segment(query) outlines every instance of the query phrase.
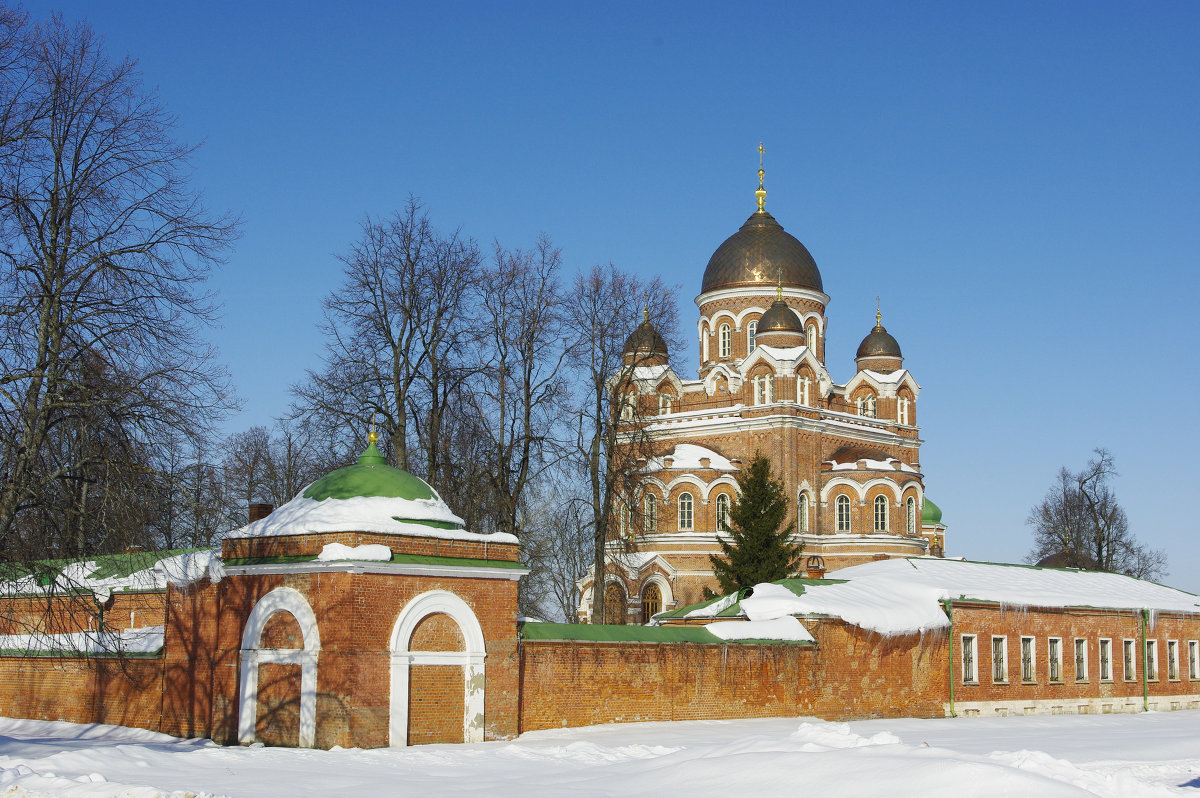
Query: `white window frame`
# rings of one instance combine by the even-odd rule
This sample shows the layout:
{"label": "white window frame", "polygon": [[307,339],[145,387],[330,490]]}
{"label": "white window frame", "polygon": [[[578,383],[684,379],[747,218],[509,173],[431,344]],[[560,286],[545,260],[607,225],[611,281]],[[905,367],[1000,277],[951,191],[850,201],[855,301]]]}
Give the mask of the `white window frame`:
{"label": "white window frame", "polygon": [[964,684],[978,684],[978,655],[977,636],[972,634],[962,634],[960,638],[962,673],[962,680]]}
{"label": "white window frame", "polygon": [[1008,684],[1007,636],[992,635],[992,683],[1003,684]]}
{"label": "white window frame", "polygon": [[1048,681],[1052,683],[1063,683],[1062,637],[1049,637],[1048,642],[1047,658],[1048,666]]}
{"label": "white window frame", "polygon": [[1112,640],[1109,638],[1100,638],[1098,642],[1099,662],[1099,678],[1101,682],[1113,682],[1112,654]]}
{"label": "white window frame", "polygon": [[1086,682],[1088,679],[1088,665],[1087,640],[1083,638],[1075,638],[1073,651],[1074,655],[1075,682]]}
{"label": "white window frame", "polygon": [[807,329],[806,344],[815,357],[817,350],[817,328],[815,324],[808,324]]}
{"label": "white window frame", "polygon": [[673,412],[673,397],[667,393],[659,393],[659,415],[668,415]]}
{"label": "white window frame", "polygon": [[718,358],[727,358],[731,357],[731,327],[727,322],[719,326],[718,341]]}
{"label": "white window frame", "polygon": [[707,326],[702,329],[701,336],[702,361],[706,363],[709,359],[710,351],[710,336],[711,332]]}
{"label": "white window frame", "polygon": [[902,425],[908,425],[908,408],[909,400],[905,397],[900,397],[898,400],[898,423]]}
{"label": "white window frame", "polygon": [[1155,682],[1159,681],[1158,662],[1157,639],[1147,639],[1146,643],[1145,658],[1146,680]]}
{"label": "white window frame", "polygon": [[798,496],[797,509],[798,518],[797,523],[798,531],[803,532],[809,532],[809,527],[808,520],[809,500],[806,493],[802,492]]}
{"label": "white window frame", "polygon": [[889,515],[886,496],[878,495],[873,499],[873,530],[878,533],[884,533],[888,532],[889,524]]}
{"label": "white window frame", "polygon": [[835,499],[835,516],[836,524],[835,528],[838,533],[848,533],[852,531],[851,508],[849,496],[840,493]]}
{"label": "white window frame", "polygon": [[626,421],[633,420],[636,412],[636,394],[627,392],[622,395],[620,411],[619,413],[620,419]]}
{"label": "white window frame", "polygon": [[1136,681],[1137,676],[1136,653],[1136,640],[1128,638],[1122,640],[1123,674],[1123,680],[1128,682],[1131,681]]}
{"label": "white window frame", "polygon": [[910,536],[914,536],[917,534],[916,513],[916,502],[914,497],[909,496],[906,501],[906,533]]}
{"label": "white window frame", "polygon": [[1178,640],[1167,640],[1167,653],[1168,681],[1180,681],[1179,656],[1179,649]]}
{"label": "white window frame", "polygon": [[756,345],[757,321],[751,321],[746,324],[747,338],[747,354],[752,353]]}
{"label": "white window frame", "polygon": [[1036,638],[1032,636],[1021,636],[1021,670],[1023,683],[1036,683]]}
{"label": "white window frame", "polygon": [[677,504],[678,510],[678,531],[694,531],[694,498],[690,492],[683,492],[678,498]]}
{"label": "white window frame", "polygon": [[1189,663],[1189,680],[1200,680],[1200,641],[1193,640],[1188,641]]}
{"label": "white window frame", "polygon": [[644,528],[647,533],[657,532],[657,520],[658,516],[657,507],[657,497],[651,493],[647,493],[644,498]]}
{"label": "white window frame", "polygon": [[727,493],[719,493],[716,498],[716,526],[718,531],[729,532],[729,525],[730,499]]}

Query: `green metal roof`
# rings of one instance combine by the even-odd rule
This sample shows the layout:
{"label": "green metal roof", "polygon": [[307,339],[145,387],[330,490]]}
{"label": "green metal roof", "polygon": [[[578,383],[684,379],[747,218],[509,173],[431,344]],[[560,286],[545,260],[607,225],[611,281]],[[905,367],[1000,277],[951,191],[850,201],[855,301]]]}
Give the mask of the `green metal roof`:
{"label": "green metal roof", "polygon": [[936,525],[941,524],[942,512],[940,508],[931,500],[926,496],[923,501],[921,518],[923,524],[930,525]]}
{"label": "green metal roof", "polygon": [[160,561],[177,555],[207,550],[199,548],[182,548],[176,549],[132,552],[128,553],[92,555],[69,558],[41,560],[32,563],[6,563],[0,566],[0,580],[7,581],[16,580],[34,574],[42,585],[50,584],[66,567],[75,563],[95,561],[95,568],[83,578],[90,579],[103,579],[124,578],[138,572],[148,570]]}
{"label": "green metal roof", "polygon": [[304,491],[303,496],[316,501],[328,499],[348,499],[358,497],[379,497],[418,500],[439,499],[433,489],[418,477],[405,471],[389,466],[375,444],[371,442],[356,464],[336,470],[316,481]]}

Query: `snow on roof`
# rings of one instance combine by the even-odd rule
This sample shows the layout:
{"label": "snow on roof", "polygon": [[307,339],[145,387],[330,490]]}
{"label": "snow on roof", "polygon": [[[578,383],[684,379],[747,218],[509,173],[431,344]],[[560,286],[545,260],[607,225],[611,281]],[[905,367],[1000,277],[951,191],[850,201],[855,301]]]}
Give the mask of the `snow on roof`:
{"label": "snow on roof", "polygon": [[406,499],[402,497],[362,496],[341,499],[329,497],[319,501],[305,497],[303,493],[264,518],[229,533],[230,537],[266,537],[331,532],[368,532],[449,539],[509,543],[517,543],[516,537],[507,533],[476,533],[462,529],[463,520],[451,512],[441,499]]}
{"label": "snow on roof", "polygon": [[1132,610],[1146,609],[1200,614],[1200,596],[1151,582],[1119,574],[1071,569],[1058,569],[925,557],[870,562],[832,572],[826,576],[839,579],[860,580],[894,579],[938,590],[948,598],[993,601],[1012,606],[1043,607],[1090,607]]}
{"label": "snow on roof", "polygon": [[885,373],[863,368],[863,373],[871,377],[878,382],[884,384],[899,384],[908,373],[908,369],[901,369],[896,371]]}
{"label": "snow on roof", "polygon": [[89,559],[49,562],[37,571],[0,583],[0,592],[10,595],[23,594],[63,593],[74,590],[88,590],[103,602],[112,592],[162,590],[168,585],[187,586],[206,577],[215,582],[220,581],[224,573],[218,549],[196,549],[141,552],[117,555],[104,555]]}
{"label": "snow on roof", "polygon": [[701,459],[706,457],[710,462],[708,468],[715,470],[734,472],[739,470],[728,459],[705,447],[692,444],[678,444],[669,456],[651,458],[643,470],[649,472],[666,469],[665,462],[666,457],[674,458],[670,469],[697,469],[702,468]]}
{"label": "snow on roof", "polygon": [[786,616],[767,620],[731,621],[720,621],[706,624],[704,628],[717,637],[723,640],[775,640],[797,642],[815,642],[808,630],[795,617]]}
{"label": "snow on roof", "polygon": [[638,380],[655,381],[663,374],[671,370],[670,366],[665,364],[660,365],[640,366],[633,367],[633,377]]}
{"label": "snow on roof", "polygon": [[800,359],[807,350],[807,346],[798,346],[782,348],[759,344],[759,348],[778,361],[794,361]]}
{"label": "snow on roof", "polygon": [[1124,610],[1170,611],[1200,615],[1200,596],[1131,577],[1116,574],[921,557],[885,560],[861,564],[830,573],[827,580],[790,579],[756,585],[739,599],[735,594],[682,613],[685,618],[729,618],[743,616],[752,622],[764,622],[785,617],[830,616],[887,636],[949,628],[949,621],[940,603],[944,599],[998,602],[1007,606],[1052,608],[1089,607]]}
{"label": "snow on roof", "polygon": [[857,470],[859,462],[864,463],[863,470],[896,470],[892,463],[899,463],[899,471],[910,473],[918,473],[917,469],[895,458],[888,458],[885,460],[879,460],[864,458],[863,460],[843,463],[838,463],[834,461],[825,461],[832,464],[832,470],[836,471],[849,470]]}

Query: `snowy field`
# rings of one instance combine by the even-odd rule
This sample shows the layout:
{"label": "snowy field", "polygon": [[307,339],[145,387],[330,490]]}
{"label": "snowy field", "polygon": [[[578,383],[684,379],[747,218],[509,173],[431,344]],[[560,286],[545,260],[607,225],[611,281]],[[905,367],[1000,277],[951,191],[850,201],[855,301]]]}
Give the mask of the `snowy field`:
{"label": "snowy field", "polygon": [[1130,715],[867,721],[841,724],[800,718],[616,725],[531,733],[511,742],[416,747],[400,750],[306,750],[220,747],[203,740],[184,741],[145,731],[115,727],[0,719],[0,796],[304,796],[631,796],[719,796],[723,798],[816,794],[835,796],[1135,796],[1200,795],[1200,710]]}

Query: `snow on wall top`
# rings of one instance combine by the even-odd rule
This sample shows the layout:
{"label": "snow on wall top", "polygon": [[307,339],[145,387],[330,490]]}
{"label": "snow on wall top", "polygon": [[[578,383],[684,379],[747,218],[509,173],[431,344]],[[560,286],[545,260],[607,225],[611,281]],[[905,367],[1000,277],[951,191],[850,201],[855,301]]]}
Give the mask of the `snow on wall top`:
{"label": "snow on wall top", "polygon": [[216,548],[167,552],[142,552],[126,555],[106,555],[100,558],[48,565],[48,570],[0,583],[0,591],[8,595],[58,593],[79,590],[91,591],[102,602],[114,592],[162,590],[169,584],[184,587],[205,578],[217,583],[224,575],[222,563]]}
{"label": "snow on wall top", "polygon": [[345,499],[328,498],[318,501],[306,497],[302,494],[265,517],[229,533],[229,537],[268,537],[330,532],[367,532],[487,542],[517,543],[516,537],[507,533],[481,534],[462,529],[463,520],[449,510],[448,506],[438,498],[424,499],[378,496],[357,496]]}
{"label": "snow on wall top", "polygon": [[669,456],[651,458],[643,470],[649,472],[662,470],[667,467],[665,462],[666,457],[673,458],[670,469],[698,469],[702,467],[701,458],[707,458],[710,462],[708,468],[715,470],[734,472],[739,470],[728,459],[705,447],[692,444],[678,444]]}
{"label": "snow on wall top", "polygon": [[[898,467],[892,464],[898,464],[899,471],[910,473],[918,473],[917,469],[895,458],[888,458],[884,460],[867,459],[861,461],[865,470],[894,470]],[[857,470],[859,461],[840,463],[831,460],[826,462],[832,464],[832,470],[836,471],[847,470]]]}
{"label": "snow on wall top", "polygon": [[892,578],[938,590],[948,598],[993,601],[1014,606],[1043,607],[1091,607],[1134,610],[1146,609],[1200,614],[1200,596],[1147,581],[1119,574],[1069,569],[1057,569],[923,557],[869,562],[827,574],[831,578],[854,580]]}

